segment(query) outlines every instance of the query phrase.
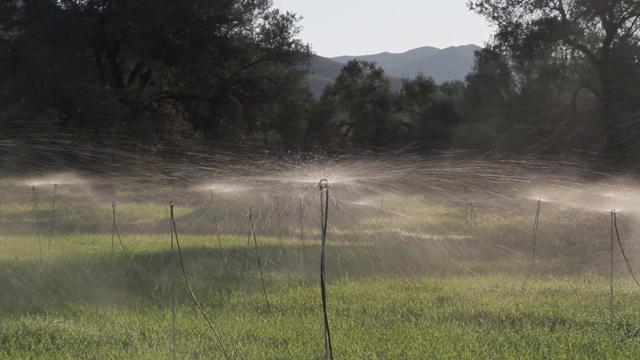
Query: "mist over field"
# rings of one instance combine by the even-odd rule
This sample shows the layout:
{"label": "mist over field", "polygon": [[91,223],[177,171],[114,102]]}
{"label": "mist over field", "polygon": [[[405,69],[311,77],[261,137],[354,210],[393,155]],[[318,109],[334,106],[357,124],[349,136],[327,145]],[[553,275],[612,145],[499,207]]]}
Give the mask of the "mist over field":
{"label": "mist over field", "polygon": [[[468,357],[496,331],[530,332],[530,326],[554,326],[578,328],[597,326],[604,341],[612,330],[633,339],[634,278],[637,271],[638,179],[630,172],[605,173],[592,170],[592,164],[566,159],[471,160],[450,155],[428,157],[390,152],[386,154],[338,157],[302,156],[276,159],[264,154],[246,158],[196,156],[201,165],[193,165],[187,154],[179,162],[156,164],[134,155],[136,167],[117,166],[117,171],[72,171],[56,172],[34,169],[1,181],[2,267],[0,306],[5,321],[9,358],[27,354],[61,354],[99,353],[133,358],[170,357],[173,350],[182,356],[224,357],[250,357],[322,354],[322,309],[317,281],[321,249],[325,256],[327,317],[333,326],[335,352],[346,356],[369,357],[373,352],[356,352],[346,343],[371,344],[374,353],[421,357],[426,348],[405,346],[421,337],[420,324],[439,331],[462,331],[442,328],[450,315],[468,325],[463,336],[468,337],[480,323],[493,322],[486,337],[456,350],[461,357]],[[547,342],[553,352],[570,342],[584,355],[636,352],[634,346],[590,348],[587,334],[559,340],[553,333],[536,339]],[[385,350],[386,341],[371,343],[368,334],[386,331],[378,322],[401,321],[406,327],[384,336],[404,336],[407,341]],[[295,339],[308,346],[289,347],[246,338],[254,332],[276,331],[273,336]],[[513,313],[509,308],[533,298],[562,304],[554,315],[529,303],[529,313]],[[532,357],[546,354],[518,344],[516,334],[505,350],[484,350],[483,355],[528,351]],[[370,311],[377,312],[377,322],[359,327],[363,333],[354,333],[348,324]],[[614,311],[609,315],[607,279],[615,275]],[[221,339],[217,341],[198,312],[198,305],[205,309]],[[52,337],[34,350],[30,342],[12,336],[36,338]],[[444,354],[455,348],[441,343],[433,354]],[[397,311],[422,314],[396,321]],[[565,294],[578,292],[585,303],[566,303],[575,297]],[[198,331],[198,341],[185,339],[181,333]],[[435,300],[431,316],[418,309]],[[491,290],[485,301],[479,301],[477,291]],[[297,320],[291,319],[302,307],[310,311]],[[466,298],[477,307],[460,309]],[[96,339],[86,348],[87,331]],[[515,316],[515,322],[489,319]],[[599,305],[598,314],[583,319]],[[394,296],[387,290],[402,286]],[[172,326],[171,313],[176,315],[177,325]],[[310,334],[291,334],[306,328]],[[511,302],[493,303],[506,296]],[[328,207],[323,208],[323,197],[328,196]],[[129,324],[111,329],[108,324]],[[323,234],[322,219],[329,225]],[[321,179],[329,186],[323,191]]]}
{"label": "mist over field", "polygon": [[354,359],[635,358],[639,354],[640,180],[638,176],[640,9],[634,1],[560,2],[481,0],[467,2],[467,8],[488,21],[496,32],[487,44],[437,49],[427,46],[397,54],[356,55],[329,60],[318,55],[299,37],[301,15],[279,10],[270,0],[196,1],[24,1],[0,2],[0,357],[10,359],[124,358],[129,359]]}

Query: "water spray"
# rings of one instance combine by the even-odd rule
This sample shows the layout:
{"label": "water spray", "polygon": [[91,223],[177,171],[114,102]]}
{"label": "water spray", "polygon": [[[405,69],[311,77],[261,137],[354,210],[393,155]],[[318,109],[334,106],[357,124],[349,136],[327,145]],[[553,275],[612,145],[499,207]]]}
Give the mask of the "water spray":
{"label": "water spray", "polygon": [[384,216],[385,212],[384,205],[384,198],[383,195],[380,199],[380,211],[378,212],[377,221],[378,226],[382,227],[380,228],[384,227]]}
{"label": "water spray", "polygon": [[[180,261],[182,273],[192,299],[214,334],[223,352],[226,359],[230,358],[215,327],[206,314],[202,306],[196,297],[186,273],[185,267],[178,236],[174,213],[174,206],[173,202],[170,202],[170,214],[171,236],[171,260],[172,282],[174,284],[174,252],[173,248],[174,238],[178,252],[178,256]],[[174,358],[176,357],[175,332],[175,296],[173,296],[173,309],[172,313],[173,329],[174,354]]]}
{"label": "water spray", "polygon": [[321,255],[320,268],[321,290],[324,321],[325,353],[325,359],[333,360],[333,355],[331,339],[327,311],[326,273],[325,251],[328,217],[329,193],[329,184],[327,179],[321,179],[318,184],[321,193],[320,198],[321,228]]}
{"label": "water spray", "polygon": [[116,201],[112,202],[112,233],[111,254],[111,258],[113,258],[114,252],[115,235],[116,236],[117,236],[123,252],[128,260],[129,256],[123,243],[120,235],[119,232],[116,221]]}
{"label": "water spray", "polygon": [[33,225],[34,235],[37,239],[39,248],[39,254],[41,263],[43,259],[41,239],[39,234],[38,217],[39,210],[38,201],[36,193],[36,188],[34,184],[32,187],[32,221]]}
{"label": "water spray", "polygon": [[536,252],[536,244],[539,219],[540,212],[542,200],[538,199],[537,209],[536,211],[533,228],[532,237],[532,253],[529,270],[527,275],[522,285],[522,290],[525,290],[528,281],[533,271],[534,267],[535,258]]}
{"label": "water spray", "polygon": [[250,206],[249,216],[250,222],[250,234],[253,238],[255,249],[256,258],[260,274],[262,284],[263,292],[268,313],[270,311],[270,305],[268,299],[262,267],[257,242],[256,235],[253,218],[253,206]]}

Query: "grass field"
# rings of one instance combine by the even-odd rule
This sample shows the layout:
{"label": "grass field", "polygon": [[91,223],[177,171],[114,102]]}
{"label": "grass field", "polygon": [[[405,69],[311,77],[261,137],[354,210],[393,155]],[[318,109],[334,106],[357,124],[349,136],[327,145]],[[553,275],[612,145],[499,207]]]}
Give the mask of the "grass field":
{"label": "grass field", "polygon": [[[258,245],[269,305],[265,301],[252,238],[248,238],[245,198],[210,200],[207,194],[200,196],[186,192],[176,197],[176,222],[183,258],[171,251],[166,202],[158,201],[154,192],[135,198],[135,189],[120,190],[117,219],[124,251],[113,231],[111,202],[93,195],[90,189],[60,187],[56,204],[41,194],[35,205],[31,189],[4,184],[7,201],[0,206],[0,222],[5,227],[0,238],[0,359],[171,359],[174,355],[172,308],[176,313],[175,357],[179,359],[224,359],[222,349],[191,298],[179,264],[181,259],[195,294],[220,334],[223,346],[231,359],[321,359],[325,357],[319,275],[318,213],[311,199],[303,210],[293,200],[281,211],[274,209],[274,200],[254,204]],[[640,292],[616,250],[614,268],[613,318],[610,301],[608,218],[597,213],[542,209],[536,268],[525,289],[522,285],[530,264],[529,251],[534,207],[515,208],[501,216],[496,205],[477,204],[471,225],[468,207],[415,196],[385,200],[384,210],[334,203],[327,249],[328,309],[335,359],[604,359],[636,358],[640,353]],[[621,221],[621,231],[628,234],[633,224]],[[635,268],[635,251],[628,252]]]}

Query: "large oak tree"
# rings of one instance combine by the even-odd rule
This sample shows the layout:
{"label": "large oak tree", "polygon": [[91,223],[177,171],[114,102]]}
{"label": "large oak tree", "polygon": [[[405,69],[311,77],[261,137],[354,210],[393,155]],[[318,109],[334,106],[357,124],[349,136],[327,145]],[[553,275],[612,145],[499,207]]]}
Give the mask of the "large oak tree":
{"label": "large oak tree", "polygon": [[271,0],[15,0],[3,2],[0,18],[0,117],[13,128],[18,125],[34,130],[33,125],[46,118],[52,128],[37,130],[91,133],[93,137],[115,132],[136,138],[147,138],[190,135],[210,139],[231,140],[274,129],[270,122],[299,91],[304,72],[302,64],[310,53],[309,46],[297,39],[299,16],[274,9]]}
{"label": "large oak tree", "polygon": [[625,102],[621,95],[634,89],[621,90],[620,86],[625,85],[620,80],[621,72],[638,67],[637,59],[625,69],[620,68],[620,59],[623,50],[637,49],[640,42],[639,32],[640,26],[640,2],[633,0],[474,0],[468,2],[469,8],[488,19],[497,29],[494,42],[508,52],[512,62],[517,62],[540,57],[541,52],[557,57],[567,49],[572,50],[575,66],[581,62],[587,65],[587,70],[580,74],[580,79],[575,84],[574,95],[582,89],[588,89],[600,102],[600,124],[604,154],[616,154],[630,147],[633,140],[623,135],[626,120],[621,117],[620,108],[621,103]]}

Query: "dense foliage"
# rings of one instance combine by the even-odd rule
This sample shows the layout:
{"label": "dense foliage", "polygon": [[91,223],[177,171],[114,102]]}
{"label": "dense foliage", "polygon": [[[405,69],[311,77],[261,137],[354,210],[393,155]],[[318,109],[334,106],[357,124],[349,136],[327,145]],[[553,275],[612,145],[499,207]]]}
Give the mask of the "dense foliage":
{"label": "dense foliage", "polygon": [[279,128],[277,122],[283,108],[300,96],[299,84],[304,72],[299,65],[308,57],[309,47],[296,38],[298,16],[272,8],[270,0],[205,1],[201,0],[174,1],[125,0],[47,0],[17,1],[3,2],[0,23],[2,39],[0,53],[2,95],[0,101],[2,124],[5,136],[12,133],[19,136],[50,137],[56,134],[72,134],[94,139],[118,135],[134,137],[141,141],[171,140],[191,137],[231,141],[260,132],[267,133]]}
{"label": "dense foliage", "polygon": [[594,152],[622,159],[637,154],[638,124],[637,120],[640,103],[637,99],[640,41],[640,2],[625,0],[584,1],[580,0],[511,1],[500,0],[477,0],[468,2],[470,9],[485,17],[497,30],[488,48],[478,54],[475,68],[467,79],[469,93],[473,97],[467,102],[475,111],[489,111],[475,120],[489,124],[503,136],[500,140],[505,147],[534,146],[540,149],[571,149]]}
{"label": "dense foliage", "polygon": [[386,150],[409,147],[425,151],[458,149],[533,154],[600,154],[606,159],[633,159],[638,153],[638,113],[640,109],[636,85],[640,79],[640,6],[637,1],[527,0],[469,0],[469,9],[486,18],[497,29],[493,37],[475,57],[475,65],[464,81],[437,84],[426,74],[403,80],[400,90],[393,90],[383,69],[371,61],[351,60],[318,100],[312,97],[305,77],[311,48],[298,38],[300,16],[276,10],[270,0],[189,0],[177,2],[166,0],[13,0],[0,3],[0,141],[15,152],[25,153],[23,145],[46,144],[53,149],[68,147],[68,143],[83,143],[95,148],[107,142],[120,147],[127,142],[158,148],[163,144],[181,145],[199,143],[251,144],[286,151],[320,151]]}

